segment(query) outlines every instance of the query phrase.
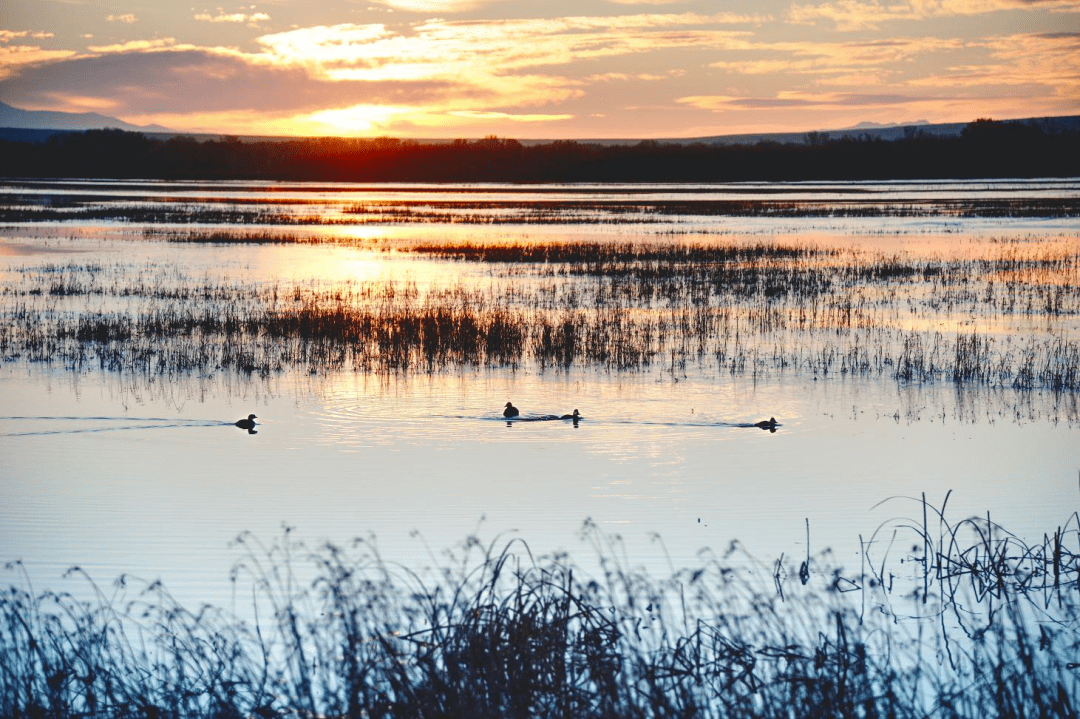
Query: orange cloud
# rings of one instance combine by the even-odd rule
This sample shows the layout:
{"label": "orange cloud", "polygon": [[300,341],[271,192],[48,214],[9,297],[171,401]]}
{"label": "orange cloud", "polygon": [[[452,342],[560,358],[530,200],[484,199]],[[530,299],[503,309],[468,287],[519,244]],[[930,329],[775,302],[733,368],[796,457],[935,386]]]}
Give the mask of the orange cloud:
{"label": "orange cloud", "polygon": [[873,73],[864,73],[862,74],[851,74],[839,75],[831,77],[824,77],[817,80],[817,85],[834,86],[849,86],[853,87],[879,85],[884,83],[884,79],[882,75]]}
{"label": "orange cloud", "polygon": [[12,42],[27,39],[43,40],[52,38],[54,33],[42,32],[0,30],[0,79],[12,76],[17,73],[19,68],[23,66],[31,66],[72,57],[77,54],[70,50],[46,50],[37,45],[11,44]]}
{"label": "orange cloud", "polygon": [[851,73],[860,68],[875,68],[907,63],[932,53],[960,50],[970,45],[960,40],[929,37],[913,38],[896,37],[887,39],[839,43],[803,42],[744,43],[737,49],[750,53],[767,56],[761,59],[711,62],[710,67],[727,70],[737,73],[758,75],[769,74]]}
{"label": "orange cloud", "polygon": [[791,22],[801,24],[813,24],[820,20],[831,21],[840,31],[851,31],[867,29],[877,29],[882,23],[900,20],[923,20],[935,17],[962,16],[976,15],[1005,10],[1049,10],[1065,12],[1080,12],[1080,6],[1073,0],[911,0],[889,1],[873,0],[866,2],[859,0],[840,0],[834,2],[817,5],[792,4],[787,16]]}
{"label": "orange cloud", "polygon": [[192,19],[203,22],[218,23],[245,23],[254,28],[260,22],[267,21],[271,19],[269,15],[265,13],[259,12],[247,14],[243,13],[236,13],[226,14],[219,9],[218,15],[211,15],[205,12],[193,15]]}
{"label": "orange cloud", "polygon": [[[0,87],[6,100],[43,107],[50,103],[117,103],[110,114],[192,130],[201,127],[230,132],[338,134],[479,132],[526,127],[604,132],[686,134],[693,128],[795,122],[846,117],[889,122],[910,110],[937,122],[961,111],[987,116],[1000,105],[994,93],[1008,95],[1025,110],[1054,104],[1077,111],[1076,35],[1050,34],[984,38],[982,20],[949,23],[957,38],[935,37],[925,23],[902,37],[872,36],[866,41],[831,42],[820,31],[791,24],[829,22],[849,30],[891,20],[966,14],[1021,7],[1060,10],[1080,5],[1059,0],[817,0],[797,0],[782,24],[766,13],[651,12],[588,16],[496,19],[430,19],[312,26],[271,33],[244,33],[242,25],[270,19],[253,6],[186,14],[200,23],[215,23],[214,38],[233,32],[235,46],[207,47],[184,43],[159,30],[153,38],[92,46],[80,54],[30,47],[31,34],[0,30]],[[450,13],[494,3],[476,0],[370,0],[401,11]],[[667,5],[643,0],[606,0],[617,5]],[[1045,12],[1030,19],[1047,25]]]}
{"label": "orange cloud", "polygon": [[782,91],[770,97],[735,97],[727,95],[699,96],[690,96],[679,98],[675,102],[718,112],[745,110],[778,109],[788,108],[803,111],[845,109],[855,107],[869,109],[912,106],[917,107],[938,102],[938,98],[930,98],[914,95],[883,93],[874,94],[833,92],[829,93],[810,93],[798,91]]}
{"label": "orange cloud", "polygon": [[516,114],[500,112],[482,111],[449,111],[448,116],[473,120],[502,120],[527,123],[544,122],[572,119],[575,115],[567,114]]}
{"label": "orange cloud", "polygon": [[681,70],[673,70],[664,74],[646,73],[638,73],[632,74],[613,72],[587,76],[584,80],[589,83],[627,81],[661,81],[685,75],[685,71]]}
{"label": "orange cloud", "polygon": [[615,17],[581,17],[493,21],[453,21],[433,20],[414,26],[410,35],[399,34],[382,25],[342,25],[305,28],[257,38],[266,53],[286,64],[300,64],[329,79],[356,80],[412,79],[420,77],[485,77],[533,67],[565,65],[585,60],[691,46],[697,48],[728,48],[747,33],[710,29],[715,25],[761,20],[755,16],[706,16],[689,13],[680,15],[639,15]]}
{"label": "orange cloud", "polygon": [[113,99],[64,93],[48,93],[47,97],[53,100],[51,107],[59,107],[68,112],[82,112],[93,111],[100,112],[113,110],[119,103]]}
{"label": "orange cloud", "polygon": [[[1002,92],[1001,88],[1047,87],[1053,95],[1065,101],[1059,110],[1072,113],[1080,109],[1080,37],[1080,33],[1044,33],[993,37],[977,44],[989,50],[994,62],[953,66],[909,82],[911,86],[939,88],[965,88],[992,87],[998,95],[1017,96],[1018,91]],[[1025,96],[1033,93],[1019,92]]]}
{"label": "orange cloud", "polygon": [[410,12],[433,13],[453,13],[471,10],[496,0],[376,0],[381,4],[401,11]]}
{"label": "orange cloud", "polygon": [[54,33],[48,32],[12,31],[0,29],[0,42],[5,44],[15,40],[27,38],[38,40],[54,38]]}
{"label": "orange cloud", "polygon": [[152,40],[137,40],[101,46],[87,46],[89,51],[100,55],[150,51],[164,49],[177,49],[181,47],[176,44],[175,38],[159,38]]}

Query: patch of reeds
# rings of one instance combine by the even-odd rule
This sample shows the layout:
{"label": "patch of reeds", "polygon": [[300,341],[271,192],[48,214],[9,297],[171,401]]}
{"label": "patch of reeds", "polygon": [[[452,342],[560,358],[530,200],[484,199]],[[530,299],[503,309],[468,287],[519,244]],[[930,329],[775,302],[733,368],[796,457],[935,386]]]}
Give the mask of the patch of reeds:
{"label": "patch of reeds", "polygon": [[245,534],[238,541],[246,553],[232,574],[242,596],[250,586],[253,605],[246,621],[212,606],[191,610],[176,603],[162,585],[121,577],[110,591],[93,586],[91,599],[13,585],[0,596],[0,711],[4,716],[217,717],[323,716],[328,717],[771,717],[810,716],[849,717],[1073,717],[1080,708],[1080,675],[1077,671],[1080,552],[1077,516],[1031,547],[985,519],[951,524],[932,509],[929,518],[892,523],[892,539],[867,542],[862,571],[853,574],[827,564],[827,555],[807,558],[798,573],[781,557],[771,572],[740,554],[736,544],[722,557],[704,551],[701,564],[659,580],[626,565],[617,541],[587,522],[582,534],[598,551],[600,573],[591,577],[564,556],[535,557],[520,540],[484,544],[472,537],[436,568],[408,568],[382,560],[372,540],[309,550],[288,531],[270,547]]}
{"label": "patch of reeds", "polygon": [[[560,242],[415,244],[411,249],[422,256],[488,263],[494,277],[468,285],[418,287],[397,281],[329,283],[315,282],[259,284],[188,277],[172,266],[45,265],[27,269],[0,292],[0,357],[58,364],[77,371],[94,368],[154,374],[209,373],[224,369],[263,375],[292,369],[430,373],[456,367],[591,366],[614,370],[679,369],[690,363],[735,375],[766,376],[789,373],[817,376],[887,377],[907,384],[948,383],[960,386],[1041,389],[1073,393],[1080,390],[1080,346],[1066,328],[1080,313],[1080,257],[1076,250],[1006,247],[972,260],[909,258],[765,243]],[[1028,331],[993,332],[993,325],[1026,322]]]}

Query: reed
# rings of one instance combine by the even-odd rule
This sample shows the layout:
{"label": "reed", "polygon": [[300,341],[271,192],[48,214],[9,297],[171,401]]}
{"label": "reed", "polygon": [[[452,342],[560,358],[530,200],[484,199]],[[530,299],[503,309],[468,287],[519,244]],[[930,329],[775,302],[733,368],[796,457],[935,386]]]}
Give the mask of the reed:
{"label": "reed", "polygon": [[[78,371],[90,369],[171,376],[227,370],[264,376],[283,371],[437,372],[462,367],[592,367],[621,371],[682,371],[686,368],[758,377],[782,375],[884,377],[908,385],[930,384],[1074,393],[1080,390],[1080,346],[1068,331],[1080,310],[1080,252],[1074,247],[993,245],[984,256],[963,260],[886,255],[792,244],[719,241],[648,242],[408,243],[398,248],[431,262],[477,262],[491,268],[487,280],[424,287],[397,281],[326,283],[316,281],[260,284],[187,276],[174,266],[141,267],[127,263],[28,267],[0,291],[0,356],[9,361],[46,362]],[[240,241],[275,241],[240,233]],[[1026,330],[997,331],[1018,324]]]}
{"label": "reed", "polygon": [[[109,591],[91,584],[91,598],[47,592],[34,595],[25,580],[0,595],[0,713],[9,716],[216,717],[303,715],[335,717],[459,716],[492,717],[623,717],[627,716],[790,717],[794,706],[802,716],[877,717],[1073,717],[1078,709],[1080,682],[1074,664],[1080,641],[1074,622],[1080,585],[1080,524],[1076,515],[1031,547],[984,518],[951,523],[932,507],[922,518],[897,521],[879,531],[893,539],[867,541],[862,572],[851,574],[828,564],[828,555],[808,557],[798,582],[791,561],[777,560],[771,573],[733,547],[722,557],[703,552],[701,564],[659,580],[621,561],[620,541],[587,522],[581,536],[597,551],[599,574],[591,577],[564,556],[535,557],[521,540],[467,540],[434,568],[405,568],[383,560],[373,539],[307,549],[289,530],[269,546],[243,534],[232,582],[252,590],[254,619],[242,620],[214,607],[189,610],[177,604],[162,585],[122,577]],[[894,551],[910,540],[911,552]]]}

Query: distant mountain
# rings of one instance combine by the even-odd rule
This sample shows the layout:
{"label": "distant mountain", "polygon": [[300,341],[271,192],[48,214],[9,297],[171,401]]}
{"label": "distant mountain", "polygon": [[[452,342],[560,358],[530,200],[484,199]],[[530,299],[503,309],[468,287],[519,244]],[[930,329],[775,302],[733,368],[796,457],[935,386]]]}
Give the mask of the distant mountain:
{"label": "distant mountain", "polygon": [[[74,113],[22,110],[0,102],[0,140],[35,143],[43,143],[56,133],[113,128],[142,133],[162,141],[180,135],[202,141],[224,139],[226,135],[199,133],[180,133],[158,125],[139,126],[96,113]],[[895,141],[917,136],[958,137],[969,122],[933,124],[923,120],[901,124],[862,122],[849,128],[785,133],[762,133],[684,138],[651,138],[646,141],[673,144],[742,145],[764,142],[797,145],[843,139]],[[1080,133],[1080,115],[1032,118],[1003,121],[1036,126],[1048,133]],[[576,142],[612,146],[637,144],[645,138],[579,138]],[[261,136],[251,135],[238,138],[245,142],[280,142],[302,139],[291,136]],[[427,144],[446,144],[454,142],[455,138],[423,138],[416,141]],[[529,146],[553,143],[554,139],[521,139],[521,144]]]}
{"label": "distant mountain", "polygon": [[0,128],[11,128],[41,130],[83,131],[87,130],[112,128],[140,132],[172,132],[167,128],[157,125],[140,126],[125,122],[116,118],[90,112],[84,113],[74,113],[51,111],[27,111],[0,102]]}
{"label": "distant mountain", "polygon": [[[788,144],[802,144],[815,141],[846,139],[873,139],[887,141],[899,140],[918,135],[941,137],[958,137],[969,123],[949,123],[931,124],[923,119],[912,123],[898,124],[884,124],[864,122],[850,128],[799,133],[770,133],[703,137],[673,141],[678,143],[695,142],[724,145],[735,144],[754,144],[758,142],[776,142]],[[1046,132],[1080,132],[1080,116],[1063,116],[1019,119],[1003,121],[1037,126]]]}
{"label": "distant mountain", "polygon": [[844,128],[848,130],[875,129],[893,127],[930,125],[927,120],[918,120],[907,123],[879,123],[871,121],[867,121],[861,122],[849,128]]}
{"label": "distant mountain", "polygon": [[[783,133],[762,133],[679,138],[658,138],[650,141],[675,144],[740,145],[750,145],[762,142],[799,145],[808,143],[842,139],[896,141],[919,135],[937,137],[958,137],[970,122],[933,124],[922,119],[913,122],[901,124],[890,124],[863,122],[853,127],[845,128]],[[1080,116],[1063,116],[1004,120],[1004,122],[1034,125],[1049,133],[1080,133]],[[600,139],[583,139],[578,142],[606,145],[622,145],[635,144],[643,140],[624,138],[604,138]],[[529,139],[520,141],[525,145],[550,144],[554,139]]]}

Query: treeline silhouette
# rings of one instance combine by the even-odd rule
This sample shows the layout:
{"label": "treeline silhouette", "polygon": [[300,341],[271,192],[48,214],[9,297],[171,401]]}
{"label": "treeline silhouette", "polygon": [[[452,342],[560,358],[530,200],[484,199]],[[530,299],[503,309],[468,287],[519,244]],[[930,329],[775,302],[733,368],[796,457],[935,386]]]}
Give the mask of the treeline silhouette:
{"label": "treeline silhouette", "polygon": [[494,137],[439,143],[392,139],[315,138],[247,141],[234,137],[204,140],[183,136],[162,139],[116,129],[56,134],[43,143],[0,141],[0,176],[17,177],[366,181],[641,182],[703,182],[760,180],[827,180],[1016,177],[1059,177],[1076,175],[1080,156],[1080,132],[1049,132],[1033,123],[978,120],[967,125],[959,136],[945,137],[914,131],[893,142],[868,136],[832,138],[826,133],[808,133],[802,143],[761,142],[749,145],[645,141],[634,144],[615,145],[561,140],[527,146],[515,140]]}

